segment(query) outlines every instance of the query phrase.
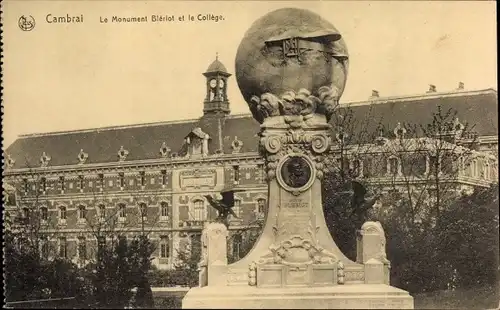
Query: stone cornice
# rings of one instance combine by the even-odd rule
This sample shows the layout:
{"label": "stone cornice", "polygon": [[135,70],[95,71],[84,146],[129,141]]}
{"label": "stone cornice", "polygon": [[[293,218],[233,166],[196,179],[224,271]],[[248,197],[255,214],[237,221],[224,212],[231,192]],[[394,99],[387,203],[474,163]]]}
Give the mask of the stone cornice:
{"label": "stone cornice", "polygon": [[130,161],[102,163],[86,164],[82,165],[80,164],[60,166],[54,166],[30,168],[10,169],[4,172],[4,176],[18,175],[23,174],[40,174],[69,173],[73,174],[79,172],[88,172],[116,170],[116,171],[125,169],[134,170],[142,168],[172,169],[182,167],[190,167],[213,165],[222,165],[234,162],[263,163],[263,160],[257,152],[247,152],[249,153],[230,154],[214,155],[203,158],[192,159],[188,157],[165,159],[160,158],[156,159],[138,160]]}
{"label": "stone cornice", "polygon": [[429,93],[410,95],[397,96],[383,97],[375,97],[368,100],[355,102],[343,103],[340,104],[340,107],[350,107],[367,105],[388,103],[393,102],[399,102],[432,99],[450,97],[456,97],[477,95],[486,94],[493,94],[497,95],[497,91],[491,88],[486,89],[478,90],[457,90],[446,92],[441,92]]}

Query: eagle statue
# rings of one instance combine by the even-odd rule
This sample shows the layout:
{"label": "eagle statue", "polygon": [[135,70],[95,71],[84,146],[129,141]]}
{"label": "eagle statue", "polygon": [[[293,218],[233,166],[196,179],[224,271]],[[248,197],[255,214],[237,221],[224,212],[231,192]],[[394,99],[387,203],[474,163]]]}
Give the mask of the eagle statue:
{"label": "eagle statue", "polygon": [[228,220],[229,214],[236,218],[239,218],[232,209],[234,206],[235,201],[234,198],[234,193],[244,191],[239,189],[233,188],[224,189],[221,193],[222,199],[218,200],[214,199],[211,195],[205,195],[205,197],[211,206],[218,211],[218,216],[215,221],[223,223],[228,227]]}

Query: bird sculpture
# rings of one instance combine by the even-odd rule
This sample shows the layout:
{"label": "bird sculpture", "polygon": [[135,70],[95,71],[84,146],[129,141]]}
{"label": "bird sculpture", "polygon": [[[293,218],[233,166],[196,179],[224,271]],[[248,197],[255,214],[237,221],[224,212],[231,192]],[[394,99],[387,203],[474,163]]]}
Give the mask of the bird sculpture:
{"label": "bird sculpture", "polygon": [[228,227],[228,220],[229,214],[236,218],[239,218],[232,209],[234,206],[235,201],[234,200],[234,193],[242,191],[243,190],[231,189],[226,189],[220,192],[222,199],[218,200],[214,199],[211,195],[205,195],[206,198],[210,205],[218,211],[218,216],[214,221],[223,223]]}

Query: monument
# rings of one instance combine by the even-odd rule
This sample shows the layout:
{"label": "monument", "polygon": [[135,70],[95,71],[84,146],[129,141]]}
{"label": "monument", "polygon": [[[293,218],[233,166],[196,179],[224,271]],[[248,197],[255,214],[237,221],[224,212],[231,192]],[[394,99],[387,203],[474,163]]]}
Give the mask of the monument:
{"label": "monument", "polygon": [[358,253],[356,262],[349,260],[338,248],[328,230],[324,217],[321,194],[321,183],[325,168],[323,159],[331,145],[329,120],[336,108],[345,86],[348,68],[348,52],[341,35],[331,24],[315,14],[306,10],[288,8],[274,11],[258,19],[247,32],[239,47],[236,58],[236,73],[238,85],[255,119],[261,124],[260,149],[266,163],[269,208],[262,234],[248,255],[229,266],[217,251],[225,252],[225,226],[219,223],[208,223],[204,230],[202,264],[200,268],[200,287],[192,288],[183,299],[183,308],[282,308],[309,309],[318,308],[341,309],[413,309],[413,299],[407,292],[389,285],[390,262],[386,259],[384,230],[379,222],[366,222],[358,233]]}

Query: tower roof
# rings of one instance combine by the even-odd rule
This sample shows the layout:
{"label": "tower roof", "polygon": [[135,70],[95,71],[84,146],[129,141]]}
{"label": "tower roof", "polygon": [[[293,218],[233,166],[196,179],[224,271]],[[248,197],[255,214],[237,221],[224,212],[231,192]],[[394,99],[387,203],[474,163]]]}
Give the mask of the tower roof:
{"label": "tower roof", "polygon": [[217,55],[215,60],[210,64],[205,73],[205,74],[214,73],[222,73],[226,75],[229,75],[226,68],[218,59],[218,55]]}

